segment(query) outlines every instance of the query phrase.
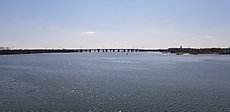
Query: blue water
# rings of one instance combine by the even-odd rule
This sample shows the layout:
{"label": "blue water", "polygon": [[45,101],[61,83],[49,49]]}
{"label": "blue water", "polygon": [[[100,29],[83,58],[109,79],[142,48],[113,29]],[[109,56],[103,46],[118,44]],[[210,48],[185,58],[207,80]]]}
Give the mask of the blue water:
{"label": "blue water", "polygon": [[98,111],[127,112],[131,111],[136,112],[147,111],[145,112],[160,111],[230,111],[230,56],[212,55],[190,55],[186,56],[170,55],[163,55],[160,53],[129,53],[127,56],[127,53],[74,53],[72,54],[42,54],[22,55],[0,56],[0,111],[65,111],[93,112]]}

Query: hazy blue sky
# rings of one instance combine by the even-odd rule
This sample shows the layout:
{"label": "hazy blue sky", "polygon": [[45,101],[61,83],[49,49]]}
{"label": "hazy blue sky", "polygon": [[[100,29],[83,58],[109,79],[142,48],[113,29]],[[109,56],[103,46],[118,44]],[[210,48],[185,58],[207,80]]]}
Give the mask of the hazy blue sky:
{"label": "hazy blue sky", "polygon": [[0,46],[13,46],[17,48],[78,48],[82,46],[85,48],[122,48],[138,48],[160,48],[177,47],[181,45],[188,47],[230,47],[230,0],[0,0]]}

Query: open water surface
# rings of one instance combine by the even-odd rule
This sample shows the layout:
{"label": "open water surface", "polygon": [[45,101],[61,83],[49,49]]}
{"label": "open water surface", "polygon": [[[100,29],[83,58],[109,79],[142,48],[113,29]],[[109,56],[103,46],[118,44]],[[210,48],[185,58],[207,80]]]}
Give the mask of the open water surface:
{"label": "open water surface", "polygon": [[94,112],[98,111],[115,112],[139,112],[144,111],[148,112],[157,111],[211,111],[230,112],[230,56],[210,55],[190,55],[186,56],[170,55],[163,55],[159,53],[128,53],[72,53],[70,54],[44,54],[18,55],[0,56],[0,111],[51,111]]}

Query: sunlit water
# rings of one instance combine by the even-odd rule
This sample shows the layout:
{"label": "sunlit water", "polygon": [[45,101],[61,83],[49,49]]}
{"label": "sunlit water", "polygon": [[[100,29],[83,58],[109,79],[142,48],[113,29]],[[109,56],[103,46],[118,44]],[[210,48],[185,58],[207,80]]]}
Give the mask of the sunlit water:
{"label": "sunlit water", "polygon": [[191,55],[187,56],[167,55],[163,55],[159,53],[128,53],[76,53],[74,54],[42,54],[26,55],[0,56],[0,111],[67,111],[65,112],[73,111],[86,112],[103,111],[126,112],[131,111],[136,112],[145,111],[149,112],[156,111],[230,111],[230,56],[210,55]]}

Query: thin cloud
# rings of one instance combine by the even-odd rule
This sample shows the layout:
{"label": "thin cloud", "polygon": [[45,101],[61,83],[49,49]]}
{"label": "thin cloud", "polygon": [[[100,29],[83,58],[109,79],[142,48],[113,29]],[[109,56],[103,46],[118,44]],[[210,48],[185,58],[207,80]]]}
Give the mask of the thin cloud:
{"label": "thin cloud", "polygon": [[98,33],[99,32],[81,32],[82,35],[94,35]]}
{"label": "thin cloud", "polygon": [[214,38],[214,36],[210,35],[206,35],[205,38],[211,39],[209,38]]}

